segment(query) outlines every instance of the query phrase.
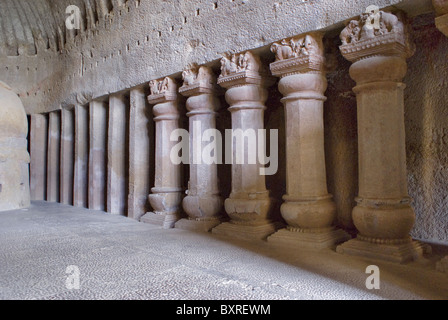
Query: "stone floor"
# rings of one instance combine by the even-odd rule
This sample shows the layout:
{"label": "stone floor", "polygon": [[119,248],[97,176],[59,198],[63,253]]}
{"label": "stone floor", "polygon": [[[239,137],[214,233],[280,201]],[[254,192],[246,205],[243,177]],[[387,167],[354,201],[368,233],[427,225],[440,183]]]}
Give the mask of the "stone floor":
{"label": "stone floor", "polygon": [[[33,202],[32,208],[0,213],[0,299],[212,299],[216,300],[239,299],[261,300],[282,299],[448,299],[448,275],[435,271],[435,258],[402,265],[378,262],[339,255],[332,250],[293,252],[275,249],[265,242],[251,243],[234,241],[210,234],[199,234],[177,229],[166,230],[123,217],[53,203]],[[365,284],[368,276],[365,272],[367,266],[373,264],[380,266],[380,290],[367,290]],[[80,273],[80,290],[70,290],[66,288],[66,268],[71,265],[78,266]]]}

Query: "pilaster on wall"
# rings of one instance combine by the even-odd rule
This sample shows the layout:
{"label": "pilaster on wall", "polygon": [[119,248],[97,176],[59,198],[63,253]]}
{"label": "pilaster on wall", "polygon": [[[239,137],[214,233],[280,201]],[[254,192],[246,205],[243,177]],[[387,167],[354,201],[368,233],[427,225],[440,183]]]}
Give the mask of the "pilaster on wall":
{"label": "pilaster on wall", "polygon": [[74,183],[73,190],[74,206],[86,208],[88,207],[88,191],[89,187],[88,178],[89,156],[89,112],[88,107],[80,105],[76,105],[74,109],[75,117],[75,127],[74,134],[75,132],[74,153]]}
{"label": "pilaster on wall", "polygon": [[122,94],[114,94],[109,97],[108,135],[107,144],[108,142],[107,153],[107,212],[115,214],[125,215],[126,211],[127,189],[127,177],[128,175],[126,163],[127,157],[127,140],[128,98]]}
{"label": "pilaster on wall", "polygon": [[61,109],[61,141],[60,186],[60,203],[72,205],[73,204],[74,160],[74,116],[74,110]]}
{"label": "pilaster on wall", "polygon": [[31,116],[30,139],[30,184],[31,200],[39,200],[41,201],[46,200],[47,155],[48,135],[48,115],[42,114],[35,114]]}
{"label": "pilaster on wall", "polygon": [[48,142],[47,169],[47,201],[52,202],[60,202],[60,155],[61,133],[61,111],[54,111],[49,114]]}
{"label": "pilaster on wall", "polygon": [[89,209],[98,210],[105,210],[106,206],[106,177],[107,173],[106,160],[107,156],[106,152],[107,144],[107,112],[106,103],[101,101],[91,101],[89,108],[90,127],[89,172],[89,184],[88,203]]}
{"label": "pilaster on wall", "polygon": [[150,109],[147,105],[145,91],[143,88],[137,88],[130,91],[130,113],[129,136],[129,174],[128,217],[138,220],[147,212],[148,196],[150,191],[150,187],[153,183],[154,177],[153,171],[154,165],[154,124],[152,120],[152,113]]}

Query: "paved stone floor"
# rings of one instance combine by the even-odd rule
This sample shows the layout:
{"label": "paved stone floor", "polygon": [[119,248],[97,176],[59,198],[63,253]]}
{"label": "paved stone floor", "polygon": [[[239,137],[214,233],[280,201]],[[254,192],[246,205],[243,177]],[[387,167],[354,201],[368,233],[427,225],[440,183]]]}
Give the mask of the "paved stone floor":
{"label": "paved stone floor", "polygon": [[[212,299],[216,300],[239,299],[261,300],[270,299],[448,299],[448,275],[434,271],[435,259],[418,261],[403,266],[372,261],[340,255],[331,250],[323,250],[319,252],[280,250],[274,248],[265,242],[251,243],[234,241],[210,234],[200,234],[177,229],[166,230],[123,217],[53,203],[33,202],[32,208],[0,213],[0,299]],[[367,265],[376,264],[380,269],[380,290],[368,290],[365,286]],[[79,267],[80,290],[66,289],[66,268],[71,265]]]}

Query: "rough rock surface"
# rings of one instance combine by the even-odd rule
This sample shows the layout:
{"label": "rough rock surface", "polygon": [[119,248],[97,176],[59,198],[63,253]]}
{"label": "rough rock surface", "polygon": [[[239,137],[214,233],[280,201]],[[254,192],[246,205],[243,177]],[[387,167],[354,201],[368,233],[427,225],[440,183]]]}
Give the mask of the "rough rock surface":
{"label": "rough rock surface", "polygon": [[0,211],[17,209],[29,206],[30,202],[29,171],[28,166],[30,159],[27,149],[27,140],[28,124],[23,104],[17,96],[8,85],[0,81]]}

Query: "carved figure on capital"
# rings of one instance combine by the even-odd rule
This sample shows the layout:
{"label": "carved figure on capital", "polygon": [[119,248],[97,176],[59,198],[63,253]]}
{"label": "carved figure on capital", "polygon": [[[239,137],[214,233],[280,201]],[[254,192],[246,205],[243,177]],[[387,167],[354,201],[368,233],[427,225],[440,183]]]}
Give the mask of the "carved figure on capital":
{"label": "carved figure on capital", "polygon": [[352,20],[341,32],[340,37],[342,44],[340,48],[342,55],[347,59],[352,62],[358,59],[358,56],[378,55],[380,51],[383,55],[402,55],[405,57],[409,57],[413,55],[416,48],[412,38],[412,27],[403,11],[392,13],[381,11],[376,9],[361,14],[358,19]]}
{"label": "carved figure on capital", "polygon": [[360,30],[360,24],[358,20],[353,20],[351,21],[350,21],[346,28],[341,32],[340,37],[341,40],[343,45],[345,45],[349,43],[354,43],[358,41],[359,40]]}
{"label": "carved figure on capital", "polygon": [[280,42],[275,43],[271,45],[271,50],[276,56],[276,61],[309,56],[311,55],[322,56],[324,55],[324,50],[320,40],[316,38],[316,35],[309,34],[302,37],[296,38],[292,38],[288,41],[289,40],[284,39]]}
{"label": "carved figure on capital", "polygon": [[196,65],[192,65],[187,69],[182,72],[182,77],[184,85],[187,86],[192,85],[197,80],[198,74],[198,66]]}
{"label": "carved figure on capital", "polygon": [[198,66],[197,64],[193,64],[187,69],[182,72],[183,86],[182,88],[185,88],[185,90],[189,90],[186,88],[193,86],[214,87],[216,84],[216,77],[213,71],[210,67],[204,66]]}
{"label": "carved figure on capital", "polygon": [[224,56],[221,60],[221,77],[225,77],[235,73],[242,72],[246,71],[259,72],[261,67],[261,62],[258,56],[254,55],[251,51],[247,51],[239,54],[231,54],[233,55],[228,54]]}
{"label": "carved figure on capital", "polygon": [[340,38],[343,45],[352,44],[362,40],[372,39],[378,36],[394,33],[399,34],[403,34],[405,30],[402,14],[396,15],[388,12],[371,10],[373,11],[363,13],[357,20],[350,21],[349,23],[340,34]]}
{"label": "carved figure on capital", "polygon": [[172,79],[168,77],[167,77],[162,80],[153,80],[149,82],[150,92],[151,95],[156,95],[163,94],[169,91],[173,88],[174,88],[173,85],[175,85]]}
{"label": "carved figure on capital", "polygon": [[296,55],[294,51],[295,45],[294,41],[292,39],[288,42],[285,38],[279,43],[275,43],[271,46],[271,50],[276,56],[276,60],[282,60],[287,59],[294,58]]}

